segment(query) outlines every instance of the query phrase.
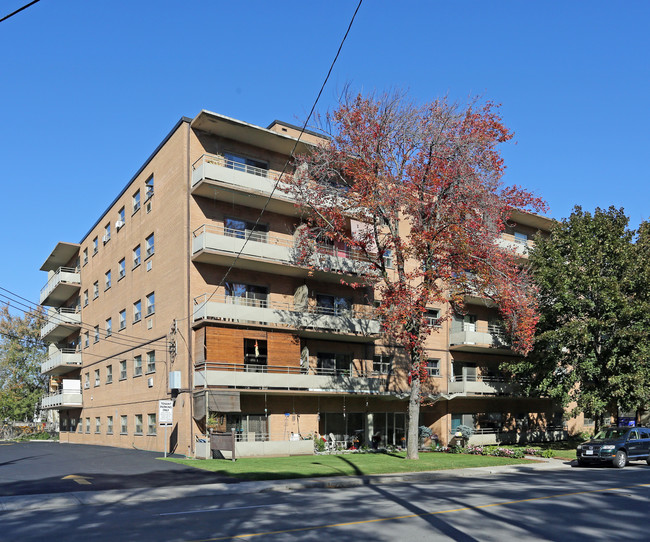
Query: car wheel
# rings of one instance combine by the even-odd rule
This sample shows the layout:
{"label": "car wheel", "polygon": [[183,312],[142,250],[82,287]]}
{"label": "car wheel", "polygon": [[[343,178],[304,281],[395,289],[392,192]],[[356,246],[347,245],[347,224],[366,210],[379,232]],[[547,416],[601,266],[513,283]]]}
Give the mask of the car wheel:
{"label": "car wheel", "polygon": [[618,450],[615,457],[613,463],[616,468],[624,468],[627,462],[627,456],[625,452],[621,450]]}

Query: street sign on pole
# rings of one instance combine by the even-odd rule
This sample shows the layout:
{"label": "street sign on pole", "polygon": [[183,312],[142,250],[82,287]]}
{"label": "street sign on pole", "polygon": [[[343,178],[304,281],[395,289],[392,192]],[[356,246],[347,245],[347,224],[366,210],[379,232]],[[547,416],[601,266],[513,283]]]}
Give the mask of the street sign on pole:
{"label": "street sign on pole", "polygon": [[168,445],[167,432],[167,428],[173,424],[173,400],[159,400],[159,425],[165,427],[165,433],[164,438],[165,442],[164,457],[167,457],[167,449]]}

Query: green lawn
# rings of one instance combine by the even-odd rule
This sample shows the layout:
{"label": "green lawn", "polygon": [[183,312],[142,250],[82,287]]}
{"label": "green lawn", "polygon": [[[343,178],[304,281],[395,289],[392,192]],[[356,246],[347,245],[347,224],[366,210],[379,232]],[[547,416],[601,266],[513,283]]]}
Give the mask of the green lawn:
{"label": "green lawn", "polygon": [[420,461],[406,461],[403,453],[387,454],[351,454],[258,458],[243,458],[233,462],[229,460],[202,460],[167,458],[167,460],[245,480],[263,480],[334,476],[347,476],[428,471],[461,468],[520,464],[529,462],[524,459],[458,454],[436,453],[420,453]]}

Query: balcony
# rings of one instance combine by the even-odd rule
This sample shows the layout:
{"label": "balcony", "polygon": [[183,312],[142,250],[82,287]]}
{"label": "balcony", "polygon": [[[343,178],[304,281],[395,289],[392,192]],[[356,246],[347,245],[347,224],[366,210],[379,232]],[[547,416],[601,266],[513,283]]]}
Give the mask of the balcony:
{"label": "balcony", "polygon": [[45,286],[41,289],[40,296],[40,304],[48,306],[60,306],[67,301],[70,297],[78,292],[80,288],[81,282],[79,270],[75,268],[65,267],[59,267],[50,278]]}
{"label": "balcony", "polygon": [[205,294],[194,299],[193,322],[212,320],[224,322],[253,324],[298,329],[301,336],[310,337],[321,337],[325,334],[336,336],[354,335],[358,338],[363,337],[373,342],[380,330],[380,324],[372,308],[341,310],[315,306],[301,309],[289,303],[273,302],[261,299],[220,295],[209,296]]}
{"label": "balcony", "polygon": [[533,240],[516,238],[513,234],[502,233],[500,237],[497,239],[497,243],[500,247],[508,250],[522,257],[527,258],[530,250],[534,248],[535,244]]}
{"label": "balcony", "polygon": [[287,215],[300,215],[299,209],[295,206],[295,199],[287,192],[287,183],[292,177],[288,174],[283,174],[281,181],[279,173],[229,160],[219,155],[203,154],[192,166],[191,191],[192,195],[207,197],[213,199],[224,199],[231,203],[258,208],[265,208],[269,211]]}
{"label": "balcony", "polygon": [[449,393],[462,393],[470,395],[511,395],[517,390],[517,384],[502,377],[496,377],[466,374],[449,381],[448,388]]}
{"label": "balcony", "polygon": [[449,337],[450,348],[457,351],[480,352],[489,349],[495,353],[511,353],[510,344],[508,337],[500,326],[496,324],[489,324],[487,332],[476,331],[475,327],[468,326],[460,330],[451,329]]}
{"label": "balcony", "polygon": [[353,369],[345,371],[330,369],[304,368],[297,366],[287,366],[236,364],[212,362],[206,362],[195,365],[194,382],[195,387],[212,386],[225,386],[233,388],[249,388],[284,390],[299,390],[313,392],[337,392],[379,394],[387,392],[387,375],[368,376],[362,373],[358,373]]}
{"label": "balcony", "polygon": [[75,308],[56,308],[58,309],[48,311],[45,325],[41,329],[41,339],[50,342],[57,342],[67,337],[72,333],[79,330],[81,326],[81,313]]}
{"label": "balcony", "polygon": [[63,348],[65,349],[58,349],[50,354],[45,362],[41,364],[41,374],[48,374],[54,376],[64,374],[72,371],[81,367],[82,363],[81,353],[75,349]]}
{"label": "balcony", "polygon": [[[364,255],[359,251],[348,248],[340,248],[318,243],[310,246],[313,252],[307,265],[298,265],[296,242],[293,237],[272,235],[266,232],[254,232],[246,234],[242,231],[215,225],[204,225],[194,231],[192,237],[192,258],[194,262],[228,266],[232,264],[239,254],[237,262],[238,268],[302,277],[310,274],[318,279],[339,281],[338,274],[344,274],[353,276],[368,274],[369,264]],[[248,241],[244,238],[248,234]]]}
{"label": "balcony", "polygon": [[41,405],[43,409],[81,408],[82,404],[81,381],[77,379],[63,379],[61,387],[57,390],[50,393],[42,398]]}

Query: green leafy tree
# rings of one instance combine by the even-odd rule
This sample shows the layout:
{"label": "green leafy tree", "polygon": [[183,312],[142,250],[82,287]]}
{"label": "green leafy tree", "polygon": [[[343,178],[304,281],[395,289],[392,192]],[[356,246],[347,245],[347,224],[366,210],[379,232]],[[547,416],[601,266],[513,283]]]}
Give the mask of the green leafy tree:
{"label": "green leafy tree", "polygon": [[43,316],[39,313],[26,313],[23,317],[10,314],[9,305],[0,308],[0,420],[28,421],[32,420],[38,404],[46,388],[47,379],[41,375],[41,363],[45,360],[46,350],[41,341],[39,332]]}
{"label": "green leafy tree", "polygon": [[573,415],[582,412],[598,421],[604,416],[617,414],[618,408],[634,411],[648,402],[650,388],[649,321],[647,284],[650,273],[647,268],[650,254],[650,233],[648,225],[642,225],[640,239],[635,243],[635,232],[628,227],[629,222],[623,210],[611,207],[607,210],[597,208],[593,215],[576,206],[569,218],[556,225],[548,238],[538,238],[530,259],[533,275],[540,292],[539,308],[540,314],[534,350],[531,354],[510,364],[510,368],[527,383],[528,393],[553,397],[565,407],[571,407]]}

